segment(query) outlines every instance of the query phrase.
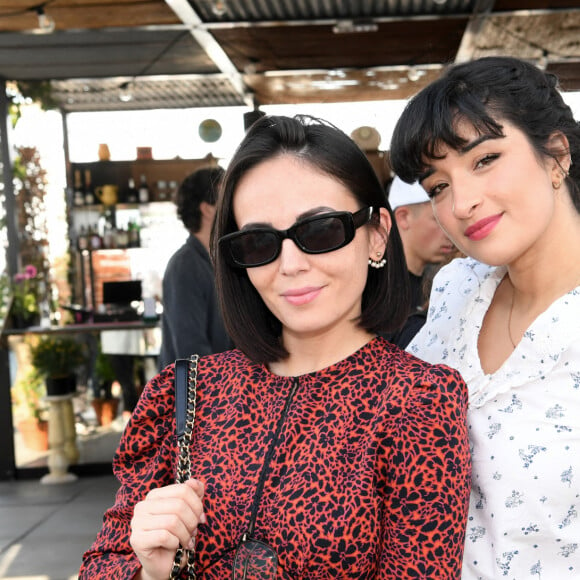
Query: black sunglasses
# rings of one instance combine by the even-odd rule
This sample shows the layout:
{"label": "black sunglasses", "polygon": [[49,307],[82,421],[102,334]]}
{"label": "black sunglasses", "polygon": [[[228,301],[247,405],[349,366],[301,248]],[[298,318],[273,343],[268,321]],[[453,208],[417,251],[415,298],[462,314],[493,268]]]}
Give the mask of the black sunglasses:
{"label": "black sunglasses", "polygon": [[219,239],[219,246],[225,257],[232,266],[242,268],[258,267],[273,262],[280,255],[283,239],[291,239],[301,251],[310,254],[318,254],[330,252],[343,247],[351,242],[354,238],[356,230],[370,221],[373,214],[373,207],[366,207],[354,213],[343,211],[330,212],[306,218],[297,222],[286,230],[278,230],[268,227],[260,227],[239,231],[225,235]]}

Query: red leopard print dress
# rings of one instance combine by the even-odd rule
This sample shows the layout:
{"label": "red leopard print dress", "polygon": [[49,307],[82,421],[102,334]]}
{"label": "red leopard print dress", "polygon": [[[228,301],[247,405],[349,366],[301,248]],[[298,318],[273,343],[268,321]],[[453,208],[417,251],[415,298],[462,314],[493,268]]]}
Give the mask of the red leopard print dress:
{"label": "red leopard print dress", "polygon": [[[458,372],[444,366],[430,366],[380,338],[375,339],[346,359],[324,370],[294,378],[277,376],[236,350],[200,358],[197,409],[192,448],[192,474],[205,483],[204,507],[208,522],[198,528],[196,566],[199,579],[229,579],[234,550],[247,526],[258,479],[268,447],[291,389],[296,386],[271,463],[257,516],[255,537],[275,548],[279,558],[279,579],[448,579],[460,577],[470,482],[470,461],[465,419],[468,392]],[[114,457],[114,470],[121,484],[114,506],[106,512],[101,532],[83,558],[79,579],[132,579],[140,565],[128,542],[133,506],[153,488],[173,483],[177,456],[174,417],[173,370],[171,365],[148,383]]]}

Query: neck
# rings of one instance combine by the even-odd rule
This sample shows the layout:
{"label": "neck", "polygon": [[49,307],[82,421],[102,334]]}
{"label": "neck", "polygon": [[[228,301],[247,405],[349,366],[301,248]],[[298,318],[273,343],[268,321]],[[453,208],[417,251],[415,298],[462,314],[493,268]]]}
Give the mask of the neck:
{"label": "neck", "polygon": [[210,243],[210,231],[206,231],[206,228],[201,228],[198,232],[194,232],[190,231],[190,234],[194,236],[203,246],[209,253]]}
{"label": "neck", "polygon": [[270,371],[281,376],[298,376],[324,369],[346,358],[367,344],[367,343],[375,337],[363,329],[356,327],[350,331],[346,338],[343,333],[334,337],[327,334],[303,338],[284,335],[284,343],[289,353],[287,358],[270,364]]}
{"label": "neck", "polygon": [[580,215],[573,206],[570,199],[567,197],[556,202],[555,215],[550,225],[543,235],[536,242],[531,249],[508,266],[509,279],[514,288],[514,300],[516,304],[523,301],[528,307],[540,303],[551,303],[577,286],[580,278]]}
{"label": "neck", "polygon": [[420,277],[422,276],[426,266],[425,262],[408,251],[404,251],[408,271],[417,276]]}

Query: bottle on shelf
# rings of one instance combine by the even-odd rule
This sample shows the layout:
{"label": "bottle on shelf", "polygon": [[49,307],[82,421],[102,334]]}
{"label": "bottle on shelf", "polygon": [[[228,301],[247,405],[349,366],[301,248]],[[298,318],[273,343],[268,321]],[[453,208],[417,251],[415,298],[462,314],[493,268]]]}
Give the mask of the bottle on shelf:
{"label": "bottle on shelf", "polygon": [[130,176],[128,183],[126,194],[126,203],[138,203],[138,192],[135,186],[135,180]]}
{"label": "bottle on shelf", "polygon": [[150,198],[150,191],[147,182],[145,174],[141,174],[140,179],[140,183],[138,191],[138,199],[140,203],[148,203]]}
{"label": "bottle on shelf", "polygon": [[79,251],[87,250],[89,245],[86,226],[82,225],[81,225],[78,236],[77,241],[77,247]]}
{"label": "bottle on shelf", "polygon": [[169,181],[169,186],[168,199],[174,201],[176,200],[179,186],[177,181],[173,180]]}
{"label": "bottle on shelf", "polygon": [[116,244],[118,249],[126,249],[129,245],[129,236],[128,231],[126,227],[118,227],[117,230]]}
{"label": "bottle on shelf", "polygon": [[74,174],[74,183],[73,204],[78,207],[84,205],[85,201],[85,195],[82,180],[82,175],[80,169],[75,169]]}
{"label": "bottle on shelf", "polygon": [[98,250],[102,248],[102,240],[99,234],[97,227],[89,226],[89,245],[91,250]]}
{"label": "bottle on shelf", "polygon": [[167,182],[164,180],[159,180],[157,183],[157,201],[166,201],[168,198]]}
{"label": "bottle on shelf", "polygon": [[135,220],[130,220],[128,224],[128,247],[132,248],[136,248],[140,247],[140,227]]}
{"label": "bottle on shelf", "polygon": [[104,226],[103,239],[103,249],[113,249],[117,248],[117,232],[116,228],[110,222],[106,222]]}
{"label": "bottle on shelf", "polygon": [[90,169],[85,169],[85,182],[84,201],[86,205],[93,205],[95,202],[95,196],[92,183],[92,178]]}

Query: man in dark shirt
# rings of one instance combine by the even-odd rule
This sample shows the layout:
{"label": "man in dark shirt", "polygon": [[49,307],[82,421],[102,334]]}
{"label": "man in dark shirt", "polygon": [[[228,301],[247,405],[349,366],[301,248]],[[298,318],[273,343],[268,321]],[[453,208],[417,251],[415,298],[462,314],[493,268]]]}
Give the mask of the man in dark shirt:
{"label": "man in dark shirt", "polygon": [[184,180],[179,189],[176,201],[178,215],[190,234],[184,245],[170,258],[164,274],[162,286],[163,313],[161,318],[162,340],[158,364],[160,370],[178,358],[186,358],[193,354],[205,355],[224,351],[233,347],[224,327],[218,305],[215,290],[214,273],[209,254],[209,241],[214,218],[218,186],[224,172],[221,167],[199,169]]}
{"label": "man in dark shirt", "polygon": [[440,227],[434,216],[430,200],[425,191],[418,183],[407,184],[396,175],[389,188],[388,198],[401,236],[411,283],[411,312],[403,328],[395,333],[385,337],[402,348],[406,347],[425,322],[431,279],[429,268],[449,260],[455,252],[455,247]]}

